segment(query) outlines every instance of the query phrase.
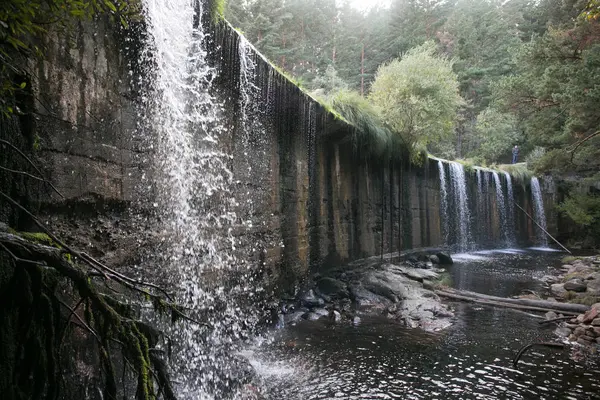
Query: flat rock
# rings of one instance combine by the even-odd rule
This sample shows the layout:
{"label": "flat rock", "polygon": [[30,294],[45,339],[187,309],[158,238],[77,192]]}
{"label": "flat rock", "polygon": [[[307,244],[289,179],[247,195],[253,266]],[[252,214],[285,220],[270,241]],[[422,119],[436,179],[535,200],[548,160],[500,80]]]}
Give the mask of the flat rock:
{"label": "flat rock", "polygon": [[350,295],[354,302],[356,307],[360,309],[376,309],[382,310],[387,308],[392,302],[388,298],[374,293],[370,291],[361,285],[353,285],[349,287]]}
{"label": "flat rock", "polygon": [[557,335],[561,337],[569,337],[570,334],[571,336],[572,330],[566,327],[559,327],[553,332]]}
{"label": "flat rock", "polygon": [[559,278],[555,276],[549,275],[545,275],[541,278],[540,279],[541,281],[549,284],[553,284],[559,282]]}

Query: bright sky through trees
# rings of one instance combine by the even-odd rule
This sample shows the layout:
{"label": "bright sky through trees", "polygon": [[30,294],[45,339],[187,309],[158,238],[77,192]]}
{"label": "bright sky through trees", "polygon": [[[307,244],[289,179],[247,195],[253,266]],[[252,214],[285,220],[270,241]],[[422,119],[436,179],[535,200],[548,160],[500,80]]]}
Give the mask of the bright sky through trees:
{"label": "bright sky through trees", "polygon": [[373,7],[380,6],[389,6],[390,2],[389,0],[349,0],[349,1],[354,8],[361,10],[367,10]]}

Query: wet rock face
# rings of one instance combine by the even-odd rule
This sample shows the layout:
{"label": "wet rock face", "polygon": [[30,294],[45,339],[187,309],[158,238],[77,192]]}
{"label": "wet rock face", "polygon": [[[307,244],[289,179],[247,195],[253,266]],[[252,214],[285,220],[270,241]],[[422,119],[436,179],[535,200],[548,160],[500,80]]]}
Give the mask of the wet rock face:
{"label": "wet rock face", "polygon": [[[383,315],[398,321],[411,328],[419,328],[430,331],[437,331],[450,326],[454,315],[447,305],[441,303],[438,297],[432,290],[432,281],[438,280],[438,274],[431,270],[415,268],[408,262],[396,264],[386,263],[373,263],[367,266],[361,265],[333,276],[322,277],[318,276],[311,286],[301,293],[293,304],[287,304],[282,308],[287,314],[278,319],[292,325],[301,319],[312,320],[327,319],[333,322],[356,324],[361,322],[359,315]],[[424,282],[429,287],[425,289]]]}

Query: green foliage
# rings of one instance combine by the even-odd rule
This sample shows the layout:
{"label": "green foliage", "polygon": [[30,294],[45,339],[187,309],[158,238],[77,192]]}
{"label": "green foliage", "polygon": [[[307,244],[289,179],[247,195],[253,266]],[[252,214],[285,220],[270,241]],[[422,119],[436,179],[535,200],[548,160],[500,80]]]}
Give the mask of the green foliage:
{"label": "green foliage", "polygon": [[537,146],[525,157],[525,161],[528,169],[535,171],[539,170],[538,169],[538,165],[544,156],[545,156],[546,150],[545,148],[538,146]]}
{"label": "green foliage", "polygon": [[213,23],[217,23],[222,20],[224,19],[224,18],[227,0],[211,0],[210,7],[211,5],[210,12],[210,16]]}
{"label": "green foliage", "polygon": [[498,162],[501,156],[511,155],[511,150],[515,144],[519,142],[522,138],[520,133],[517,129],[517,121],[513,115],[500,112],[492,108],[485,108],[477,117],[477,121],[475,127],[476,136],[475,147],[470,154],[476,154],[482,157],[489,163]]}
{"label": "green foliage", "polygon": [[319,75],[312,81],[311,86],[313,90],[311,93],[313,96],[321,98],[326,98],[332,95],[337,92],[344,90],[348,90],[348,86],[341,77],[340,78],[334,66],[330,64],[327,67],[323,76]]}
{"label": "green foliage", "polygon": [[351,91],[344,90],[337,93],[331,97],[331,102],[333,109],[337,111],[345,120],[356,128],[353,132],[352,140],[355,148],[361,154],[368,156],[391,156],[394,151],[401,152],[401,149],[394,148],[398,143],[394,141],[394,136],[387,126],[383,122],[382,116],[377,109],[358,93]]}
{"label": "green foliage", "polygon": [[558,210],[568,216],[577,224],[594,229],[596,234],[600,233],[598,229],[600,226],[600,196],[590,194],[574,193],[567,197],[564,202],[558,205]]}
{"label": "green foliage", "polygon": [[458,83],[456,75],[452,70],[452,61],[435,55],[436,49],[432,41],[411,50],[401,59],[396,59],[379,68],[369,98],[380,110],[386,122],[393,130],[401,135],[404,141],[412,146],[418,144],[424,147],[435,148],[439,143],[452,142],[458,109],[463,103],[458,91]]}
{"label": "green foliage", "polygon": [[519,163],[517,164],[506,164],[498,165],[497,169],[508,173],[517,181],[523,184],[530,181],[534,174],[528,167],[525,163]]}

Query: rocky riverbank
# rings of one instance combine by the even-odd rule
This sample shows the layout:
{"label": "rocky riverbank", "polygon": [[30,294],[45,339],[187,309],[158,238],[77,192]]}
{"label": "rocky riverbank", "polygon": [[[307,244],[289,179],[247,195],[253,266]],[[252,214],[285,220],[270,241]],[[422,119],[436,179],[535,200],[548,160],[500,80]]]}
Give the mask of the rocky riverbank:
{"label": "rocky riverbank", "polygon": [[433,290],[442,279],[445,270],[440,263],[452,263],[450,255],[441,254],[412,256],[402,262],[392,263],[375,260],[364,260],[324,274],[315,274],[307,285],[291,300],[281,303],[278,318],[279,326],[293,324],[303,319],[310,320],[328,319],[333,322],[359,324],[363,315],[383,315],[400,322],[408,327],[419,328],[429,331],[438,331],[451,326],[454,315],[448,305],[443,304]]}
{"label": "rocky riverbank", "polygon": [[[565,338],[571,342],[575,342],[587,346],[593,346],[600,345],[600,256],[592,256],[588,257],[567,257],[563,260],[564,264],[559,269],[555,270],[549,275],[545,275],[542,279],[547,285],[548,298],[559,301],[589,305],[590,309],[586,312],[570,319],[554,313],[547,313],[546,318],[550,320],[558,319],[558,326],[554,332],[559,336]],[[561,316],[564,320],[560,320]]]}

